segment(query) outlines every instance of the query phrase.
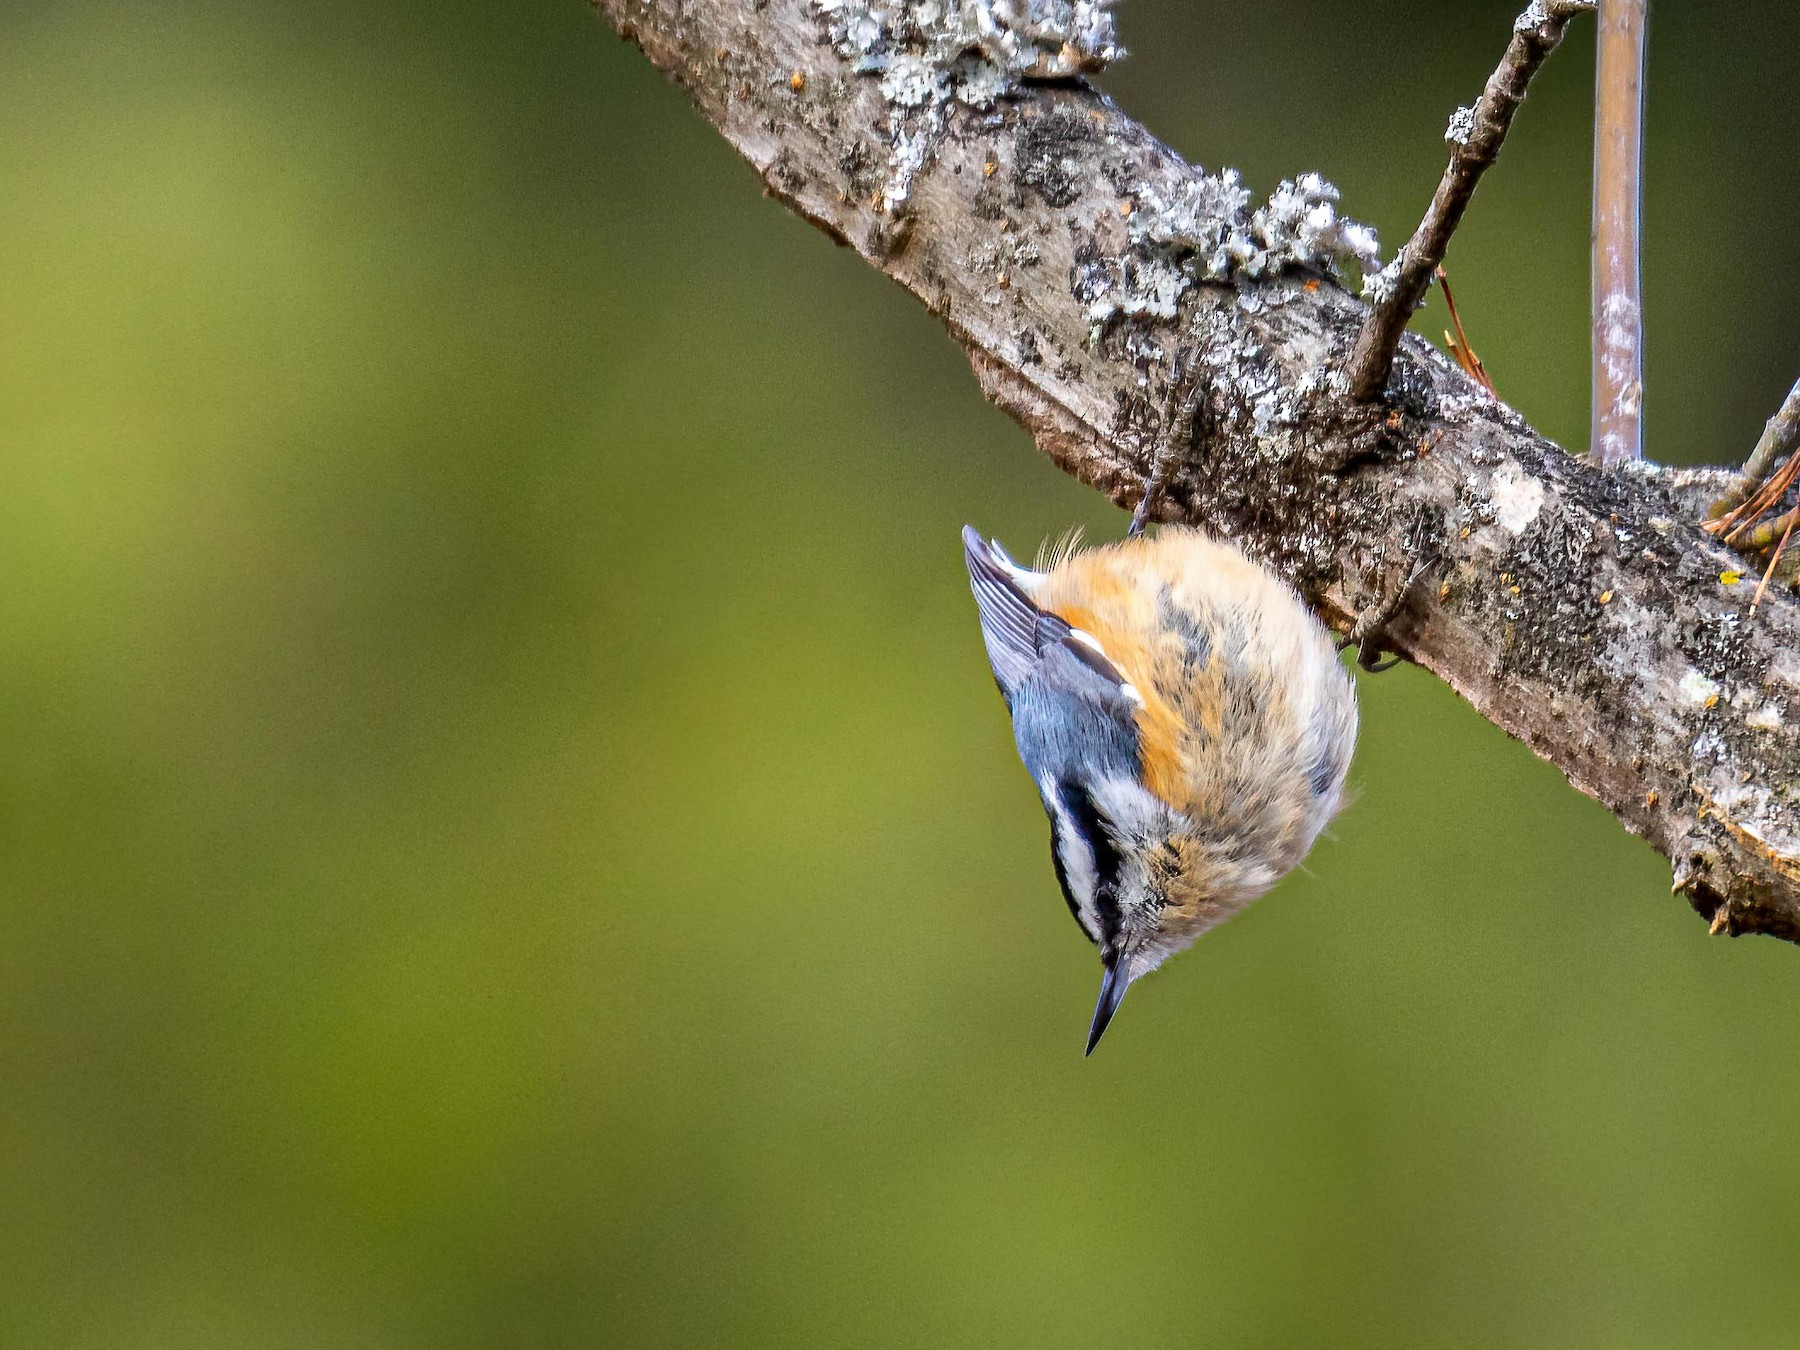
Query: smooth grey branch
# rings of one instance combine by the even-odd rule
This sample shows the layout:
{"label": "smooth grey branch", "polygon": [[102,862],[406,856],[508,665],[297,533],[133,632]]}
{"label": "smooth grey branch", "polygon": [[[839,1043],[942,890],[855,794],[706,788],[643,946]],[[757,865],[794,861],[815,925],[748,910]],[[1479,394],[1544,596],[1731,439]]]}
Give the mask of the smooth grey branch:
{"label": "smooth grey branch", "polygon": [[1590,459],[1605,468],[1642,458],[1643,332],[1640,274],[1643,83],[1647,44],[1647,0],[1599,0],[1593,201],[1592,277],[1592,401]]}

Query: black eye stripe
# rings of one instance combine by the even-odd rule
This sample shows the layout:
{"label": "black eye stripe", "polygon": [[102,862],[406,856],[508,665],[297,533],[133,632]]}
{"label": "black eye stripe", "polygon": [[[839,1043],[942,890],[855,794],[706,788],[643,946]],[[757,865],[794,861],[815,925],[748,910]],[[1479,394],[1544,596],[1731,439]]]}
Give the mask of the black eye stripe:
{"label": "black eye stripe", "polygon": [[1122,920],[1117,891],[1123,867],[1123,859],[1091,793],[1083,784],[1065,779],[1057,785],[1057,797],[1080,836],[1086,841],[1094,857],[1096,881],[1093,905],[1101,930],[1102,945],[1110,944],[1119,932]]}

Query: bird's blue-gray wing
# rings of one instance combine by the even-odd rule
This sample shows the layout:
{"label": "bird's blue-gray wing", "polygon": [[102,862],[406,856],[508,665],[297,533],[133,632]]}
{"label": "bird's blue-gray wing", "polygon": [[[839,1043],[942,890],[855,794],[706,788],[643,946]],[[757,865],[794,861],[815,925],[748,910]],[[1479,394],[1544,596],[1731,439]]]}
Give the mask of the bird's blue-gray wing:
{"label": "bird's blue-gray wing", "polygon": [[985,645],[996,681],[1009,703],[1024,680],[1043,670],[1047,657],[1060,669],[1069,659],[1087,672],[1085,677],[1069,671],[1081,683],[1099,682],[1093,693],[1108,700],[1122,696],[1126,680],[1095,647],[1074,638],[1070,624],[1036,605],[1014,579],[1015,568],[994,545],[982,539],[972,526],[964,526],[965,557]]}
{"label": "bird's blue-gray wing", "polygon": [[[1105,656],[1063,619],[1038,607],[1019,583],[1017,566],[965,526],[965,554],[991,666],[1011,714],[1018,753],[1041,796],[1051,824],[1053,865],[1066,904],[1087,937],[1104,949],[1115,940],[1121,919],[1116,894],[1122,862],[1112,826],[1103,818],[1095,796],[1108,781],[1142,779],[1136,716],[1137,694]],[[1110,977],[1101,997],[1106,1017],[1097,1014],[1089,1049],[1124,989]]]}
{"label": "bird's blue-gray wing", "polygon": [[993,547],[970,526],[963,527],[966,565],[977,606],[983,640],[996,681],[1008,699],[1041,659],[1044,645],[1043,620],[1051,617],[1036,606],[1020,588],[1007,568],[1002,566]]}

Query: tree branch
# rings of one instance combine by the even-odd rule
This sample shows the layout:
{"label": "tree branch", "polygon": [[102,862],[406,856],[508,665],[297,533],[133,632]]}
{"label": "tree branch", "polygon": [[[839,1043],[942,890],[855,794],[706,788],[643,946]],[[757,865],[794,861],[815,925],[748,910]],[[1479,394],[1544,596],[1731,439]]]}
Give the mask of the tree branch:
{"label": "tree branch", "polygon": [[1719,931],[1800,937],[1800,816],[1791,800],[1800,748],[1788,711],[1800,692],[1800,612],[1787,592],[1772,593],[1752,623],[1747,587],[1721,582],[1733,558],[1694,525],[1719,484],[1641,466],[1625,477],[1596,471],[1549,443],[1417,337],[1403,338],[1385,407],[1344,397],[1335,382],[1368,311],[1334,283],[1306,270],[1178,285],[1125,219],[1135,203],[1188,200],[1236,180],[1208,179],[1079,81],[1017,88],[980,108],[932,94],[934,73],[894,61],[879,77],[863,72],[811,0],[596,0],[603,13],[679,83],[760,173],[769,191],[916,295],[966,348],[980,385],[1064,469],[1122,503],[1134,501],[1175,410],[1195,403],[1200,434],[1170,475],[1162,513],[1226,534],[1290,578],[1340,628],[1394,593],[1422,555],[1439,564],[1390,632],[1393,645],[1444,679],[1484,715],[1532,747],[1674,861],[1675,885]]}
{"label": "tree branch", "polygon": [[1445,139],[1453,146],[1451,158],[1425,216],[1396,261],[1393,276],[1360,331],[1347,368],[1348,387],[1354,399],[1371,400],[1380,396],[1386,384],[1400,337],[1418,307],[1484,172],[1496,161],[1514,115],[1525,96],[1530,80],[1560,43],[1571,17],[1594,10],[1594,0],[1536,0],[1518,17],[1505,54],[1473,109],[1461,109],[1453,116]]}

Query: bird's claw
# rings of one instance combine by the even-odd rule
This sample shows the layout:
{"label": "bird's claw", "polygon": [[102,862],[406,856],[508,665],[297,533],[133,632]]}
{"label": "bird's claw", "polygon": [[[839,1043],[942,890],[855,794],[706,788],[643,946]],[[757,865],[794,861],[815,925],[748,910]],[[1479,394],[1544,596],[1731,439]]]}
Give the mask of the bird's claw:
{"label": "bird's claw", "polygon": [[1133,512],[1127,532],[1128,537],[1135,538],[1141,535],[1160,505],[1172,471],[1176,463],[1192,453],[1206,389],[1202,383],[1195,381],[1186,386],[1167,406],[1160,433],[1152,450],[1149,469],[1144,478],[1140,498]]}
{"label": "bird's claw", "polygon": [[[1418,560],[1394,595],[1358,618],[1347,636],[1339,642],[1337,650],[1341,652],[1353,646],[1357,649],[1356,665],[1370,675],[1383,673],[1402,663],[1404,657],[1386,647],[1385,642],[1389,626],[1405,606],[1413,587],[1440,559],[1433,553]],[[1390,653],[1383,659],[1384,652]]]}

